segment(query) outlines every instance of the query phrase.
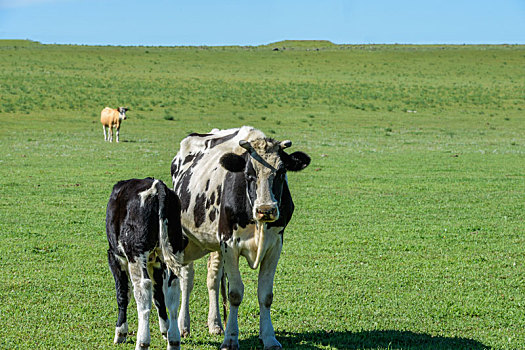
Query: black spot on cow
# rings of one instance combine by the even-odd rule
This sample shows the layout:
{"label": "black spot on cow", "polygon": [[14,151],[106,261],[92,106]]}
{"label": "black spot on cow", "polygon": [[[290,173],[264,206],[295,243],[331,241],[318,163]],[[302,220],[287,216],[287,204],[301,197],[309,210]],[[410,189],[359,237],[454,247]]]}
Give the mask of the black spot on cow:
{"label": "black spot on cow", "polygon": [[217,211],[217,209],[216,208],[212,208],[212,209],[209,214],[209,218],[211,222],[214,222],[216,217]]}
{"label": "black spot on cow", "polygon": [[189,169],[191,169],[197,165],[200,160],[201,160],[205,153],[203,152],[198,152],[195,156]]}
{"label": "black spot on cow", "polygon": [[189,137],[195,136],[200,137],[206,137],[214,135],[212,134],[204,134],[196,133],[192,133],[187,136]]}
{"label": "black spot on cow", "polygon": [[183,165],[184,165],[192,161],[196,157],[192,154],[188,154],[185,158],[182,164]]}
{"label": "black spot on cow", "polygon": [[204,194],[200,194],[196,196],[194,210],[194,217],[195,227],[198,228],[205,220],[206,213],[205,209],[206,195]]}
{"label": "black spot on cow", "polygon": [[168,281],[168,285],[172,285],[175,281],[175,283],[179,283],[178,280],[177,276],[174,273],[170,272],[169,280]]}
{"label": "black spot on cow", "polygon": [[205,191],[208,191],[209,187],[210,179],[208,179],[205,186]]}
{"label": "black spot on cow", "polygon": [[190,204],[191,194],[189,190],[189,184],[191,177],[191,172],[188,171],[184,173],[183,174],[179,180],[175,185],[175,192],[178,193],[181,199],[181,210],[185,213],[188,209]]}
{"label": "black spot on cow", "polygon": [[210,197],[210,202],[213,204],[215,201],[215,192],[213,192]]}
{"label": "black spot on cow", "polygon": [[209,197],[206,201],[206,209],[207,211],[210,207],[212,203]]}
{"label": "black spot on cow", "polygon": [[238,131],[237,131],[232,134],[221,137],[220,138],[216,138],[209,140],[209,148],[212,148],[225,142],[235,137],[238,133]]}

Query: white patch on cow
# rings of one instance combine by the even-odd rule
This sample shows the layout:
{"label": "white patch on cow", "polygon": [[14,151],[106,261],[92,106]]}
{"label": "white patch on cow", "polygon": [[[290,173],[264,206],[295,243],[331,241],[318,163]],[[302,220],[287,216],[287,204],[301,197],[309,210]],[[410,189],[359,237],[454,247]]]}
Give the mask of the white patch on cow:
{"label": "white patch on cow", "polygon": [[147,190],[143,191],[139,193],[140,199],[140,204],[142,208],[147,198],[151,196],[155,196],[157,194],[157,190],[156,185],[158,182],[158,181],[159,180],[155,179],[151,187]]}
{"label": "white patch on cow", "polygon": [[[119,263],[120,261],[121,266],[128,266],[128,262],[124,248],[121,241],[119,241],[117,247],[118,250],[124,257],[117,255],[114,256],[118,259]],[[127,235],[127,232],[126,233]]]}
{"label": "white patch on cow", "polygon": [[116,327],[115,330],[114,344],[117,344],[124,343],[126,340],[128,332],[128,323],[126,322],[119,327]]}

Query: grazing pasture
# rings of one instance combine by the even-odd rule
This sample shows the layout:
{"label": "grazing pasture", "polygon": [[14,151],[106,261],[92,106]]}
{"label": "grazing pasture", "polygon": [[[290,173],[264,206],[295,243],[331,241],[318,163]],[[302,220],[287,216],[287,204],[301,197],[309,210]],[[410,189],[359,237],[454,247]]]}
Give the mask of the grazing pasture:
{"label": "grazing pasture", "polygon": [[[312,164],[302,172],[288,174],[296,210],[284,237],[284,244],[275,279],[272,319],[278,340],[288,349],[520,349],[525,343],[525,46],[342,46],[311,42],[285,42],[257,47],[101,47],[40,45],[34,42],[0,41],[0,295],[0,348],[17,349],[133,349],[134,335],[129,343],[117,347],[112,344],[117,313],[114,282],[108,267],[105,228],[105,207],[115,181],[151,175],[171,185],[170,164],[184,135],[249,124],[280,140],[293,140],[291,151],[302,150],[312,156]],[[206,260],[196,262],[195,288],[191,299],[192,335],[181,343],[184,349],[216,349],[223,338],[207,334]],[[257,274],[241,262],[245,293],[239,316],[241,349],[258,348]],[[106,106],[130,106],[120,144],[104,142],[100,130],[100,109]],[[151,349],[166,348],[156,322],[152,321]],[[137,330],[136,306],[130,303],[129,330]]]}

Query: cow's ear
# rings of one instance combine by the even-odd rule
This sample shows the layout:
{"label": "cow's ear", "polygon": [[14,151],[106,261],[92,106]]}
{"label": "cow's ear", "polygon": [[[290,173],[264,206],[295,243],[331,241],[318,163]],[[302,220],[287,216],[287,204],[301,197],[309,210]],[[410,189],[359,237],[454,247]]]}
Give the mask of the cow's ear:
{"label": "cow's ear", "polygon": [[311,159],[308,155],[302,152],[298,151],[291,154],[287,154],[283,152],[285,156],[283,157],[282,158],[286,168],[289,171],[298,171],[302,170],[307,167],[310,163]]}
{"label": "cow's ear", "polygon": [[227,170],[231,172],[240,172],[244,170],[246,165],[246,161],[243,157],[233,153],[225,153],[220,159],[220,164]]}

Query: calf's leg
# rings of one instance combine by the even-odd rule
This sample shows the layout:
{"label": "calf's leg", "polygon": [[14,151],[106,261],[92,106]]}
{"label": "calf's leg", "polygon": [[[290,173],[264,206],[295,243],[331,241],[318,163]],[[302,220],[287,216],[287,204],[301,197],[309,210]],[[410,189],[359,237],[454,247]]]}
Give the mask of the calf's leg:
{"label": "calf's leg", "polygon": [[153,297],[154,303],[157,309],[159,318],[159,328],[164,338],[167,339],[167,335],[169,326],[168,314],[167,313],[165,298],[164,283],[165,276],[168,272],[166,266],[163,264],[159,264],[159,267],[154,267],[152,275],[154,284],[153,287]]}
{"label": "calf's leg", "polygon": [[115,281],[117,303],[118,305],[118,318],[116,324],[114,342],[116,344],[125,342],[128,334],[127,313],[127,308],[129,303],[130,291],[129,280],[127,270],[127,264],[123,264],[117,259],[112,251],[108,249],[108,258],[109,266]]}
{"label": "calf's leg", "polygon": [[164,281],[164,293],[166,296],[166,302],[169,312],[169,327],[167,336],[168,340],[167,350],[180,350],[180,342],[181,338],[177,321],[177,312],[179,304],[180,290],[180,283],[176,276],[172,271],[166,270]]}
{"label": "calf's leg", "polygon": [[136,258],[137,261],[128,263],[131,278],[134,290],[134,294],[137,306],[138,318],[138,326],[136,346],[135,350],[148,349],[151,341],[149,326],[149,320],[152,304],[152,282],[148,275],[147,268],[148,253],[146,253]]}

